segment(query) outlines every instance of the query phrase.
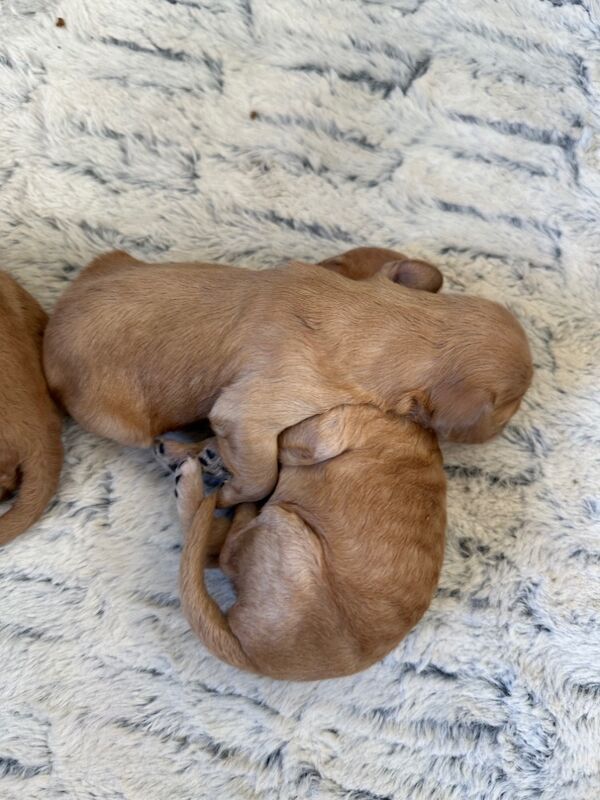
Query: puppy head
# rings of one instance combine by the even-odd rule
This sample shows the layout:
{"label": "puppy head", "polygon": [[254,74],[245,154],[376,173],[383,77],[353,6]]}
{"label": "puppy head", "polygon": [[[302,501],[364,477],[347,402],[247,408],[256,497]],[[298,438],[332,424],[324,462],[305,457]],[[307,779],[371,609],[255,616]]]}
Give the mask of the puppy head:
{"label": "puppy head", "polygon": [[494,303],[480,300],[476,315],[465,311],[461,328],[453,330],[449,325],[448,336],[449,345],[440,356],[430,390],[414,400],[411,416],[420,423],[435,430],[441,438],[451,441],[476,443],[486,441],[499,433],[519,408],[522,399],[531,382],[533,369],[530,349],[523,329],[510,312]]}
{"label": "puppy head", "polygon": [[377,276],[386,278],[396,283],[415,289],[431,292],[436,292],[442,287],[443,277],[440,271],[434,266],[427,262],[408,258],[401,253],[392,250],[381,248],[359,247],[320,262],[320,266],[343,275],[352,280],[367,280]]}

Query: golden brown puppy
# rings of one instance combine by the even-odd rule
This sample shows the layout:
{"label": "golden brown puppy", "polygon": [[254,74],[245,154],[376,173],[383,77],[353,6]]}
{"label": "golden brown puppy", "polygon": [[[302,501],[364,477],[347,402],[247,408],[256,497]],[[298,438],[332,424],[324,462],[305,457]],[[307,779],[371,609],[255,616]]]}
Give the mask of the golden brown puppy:
{"label": "golden brown puppy", "polygon": [[[371,406],[344,406],[307,420],[284,432],[280,439],[280,476],[273,495],[259,513],[253,504],[239,505],[220,554],[220,566],[235,584],[237,601],[225,616],[206,591],[203,575],[208,556],[219,550],[219,538],[224,535],[223,520],[212,520],[216,496],[203,497],[201,469],[196,458],[184,461],[176,478],[179,510],[186,537],[181,566],[182,605],[189,622],[203,643],[218,657],[239,668],[280,679],[313,680],[345,675],[365,669],[393,649],[427,610],[436,587],[443,559],[445,520],[445,478],[436,436],[408,419],[387,414]],[[182,447],[175,445],[175,458],[181,458]]]}
{"label": "golden brown puppy", "polygon": [[285,428],[339,405],[371,404],[386,412],[408,413],[446,438],[480,442],[498,432],[517,409],[532,376],[531,356],[523,328],[505,308],[481,298],[422,292],[389,283],[400,267],[394,261],[369,280],[353,281],[318,266],[292,264],[280,269],[254,271],[213,264],[145,264],[123,253],[111,253],[96,260],[75,279],[58,303],[45,337],[45,368],[51,388],[70,414],[87,429],[129,445],[149,446],[155,436],[207,416],[219,440],[219,450],[233,478],[221,490],[219,503],[226,506],[267,496],[277,481],[277,437]]}
{"label": "golden brown puppy", "polygon": [[390,249],[370,247],[358,247],[319,262],[319,264],[352,280],[364,280],[372,277],[381,271],[386,265],[396,262],[396,268],[393,274],[396,282],[408,287],[435,293],[442,287],[443,277],[438,268],[428,262],[407,258],[404,254]]}
{"label": "golden brown puppy", "polygon": [[62,463],[61,420],[58,412],[51,400],[42,370],[42,338],[47,319],[46,314],[35,300],[8,274],[0,272],[0,500],[4,500],[19,487],[19,493],[11,508],[0,519],[0,546],[4,545],[31,525],[41,516],[57,487]]}

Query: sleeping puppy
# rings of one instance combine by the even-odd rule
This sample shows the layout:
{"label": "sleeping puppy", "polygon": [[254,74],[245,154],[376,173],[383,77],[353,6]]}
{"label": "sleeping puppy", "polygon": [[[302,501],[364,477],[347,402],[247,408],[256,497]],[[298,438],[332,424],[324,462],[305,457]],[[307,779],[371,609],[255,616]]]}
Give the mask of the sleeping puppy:
{"label": "sleeping puppy", "polygon": [[18,495],[12,506],[0,519],[0,546],[4,545],[24,531],[40,517],[56,490],[62,465],[61,420],[58,412],[51,400],[42,370],[42,338],[47,319],[46,314],[35,300],[8,274],[0,271],[0,500],[5,500],[18,488]]}
{"label": "sleeping puppy", "polygon": [[[443,558],[445,521],[445,478],[436,435],[411,421],[366,405],[339,407],[302,422],[281,434],[279,453],[281,468],[276,490],[259,512],[253,504],[238,505],[230,529],[225,519],[214,520],[215,494],[203,498],[202,470],[196,457],[183,461],[176,474],[179,511],[186,538],[181,565],[181,593],[183,609],[195,633],[214,655],[236,667],[279,679],[310,680],[338,677],[365,669],[391,651],[424,614],[436,588]],[[234,583],[238,599],[225,616],[206,591],[203,575],[207,560],[220,552],[219,565]],[[215,442],[193,447],[163,441],[162,457],[174,463],[203,449],[200,459],[210,472],[215,459]]]}
{"label": "sleeping puppy", "polygon": [[450,440],[482,441],[499,432],[518,407],[532,376],[531,356],[523,328],[505,308],[481,298],[416,291],[396,283],[402,276],[401,262],[390,262],[371,279],[355,281],[316,265],[291,264],[279,269],[256,271],[212,264],[145,264],[123,253],[112,253],[95,260],[73,282],[58,303],[45,336],[45,368],[51,388],[68,412],[85,428],[128,445],[150,446],[155,436],[209,416],[222,457],[233,478],[220,490],[219,505],[227,506],[268,496],[277,481],[277,442],[280,432],[307,418],[341,405],[373,405],[383,411],[407,414]]}

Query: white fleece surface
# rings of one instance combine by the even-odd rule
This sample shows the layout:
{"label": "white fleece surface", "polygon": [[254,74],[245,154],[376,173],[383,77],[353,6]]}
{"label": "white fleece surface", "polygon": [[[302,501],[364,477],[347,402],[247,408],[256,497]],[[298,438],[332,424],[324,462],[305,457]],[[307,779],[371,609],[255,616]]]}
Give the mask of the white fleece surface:
{"label": "white fleece surface", "polygon": [[386,661],[351,679],[296,686],[248,676],[218,662],[195,640],[180,612],[177,579],[181,537],[169,482],[145,452],[130,451],[66,425],[66,464],[58,499],[37,528],[0,551],[0,799],[8,800],[235,800],[315,798],[326,800],[595,800],[600,791],[600,24],[595,0],[61,0],[0,0],[0,262],[49,308],[76,272],[96,253],[119,246],[148,259],[194,258],[269,267],[290,256],[315,260],[361,243],[395,246],[441,264],[449,287],[504,301],[520,316],[531,338],[537,373],[523,408],[501,439],[483,446],[445,448],[449,481],[447,554],[439,591],[423,622]]}

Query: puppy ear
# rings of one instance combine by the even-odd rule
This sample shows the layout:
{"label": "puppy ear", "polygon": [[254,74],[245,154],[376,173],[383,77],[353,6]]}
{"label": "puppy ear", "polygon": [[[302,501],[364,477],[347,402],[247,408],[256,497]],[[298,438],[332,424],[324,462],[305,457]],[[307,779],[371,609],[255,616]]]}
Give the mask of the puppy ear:
{"label": "puppy ear", "polygon": [[404,260],[389,262],[383,265],[378,274],[386,277],[394,282],[410,288],[434,293],[440,290],[443,283],[443,277],[441,272],[433,265],[427,262],[419,260]]}
{"label": "puppy ear", "polygon": [[467,442],[480,442],[489,438],[492,427],[492,417],[494,409],[492,394],[487,390],[467,385],[464,381],[457,381],[442,384],[432,390],[429,403],[429,422],[428,427],[432,427],[441,437],[452,441]]}
{"label": "puppy ear", "polygon": [[284,431],[279,437],[279,460],[282,465],[296,466],[316,464],[338,456],[348,448],[352,434],[352,429],[347,422],[352,412],[349,407],[337,407],[325,413],[307,419]]}
{"label": "puppy ear", "polygon": [[340,269],[343,265],[343,255],[336,255],[320,261],[317,265],[331,268],[340,267]]}

